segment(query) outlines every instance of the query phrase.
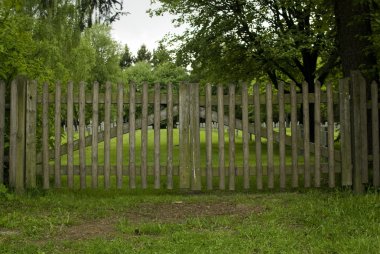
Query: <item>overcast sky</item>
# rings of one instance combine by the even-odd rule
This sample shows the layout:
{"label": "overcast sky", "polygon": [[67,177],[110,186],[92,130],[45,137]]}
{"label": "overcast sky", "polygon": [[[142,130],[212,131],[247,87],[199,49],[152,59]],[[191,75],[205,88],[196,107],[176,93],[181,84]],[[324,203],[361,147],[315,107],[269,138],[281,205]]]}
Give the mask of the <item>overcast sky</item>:
{"label": "overcast sky", "polygon": [[127,44],[134,55],[143,43],[152,51],[153,49],[157,47],[159,41],[168,33],[179,33],[184,30],[180,28],[175,28],[171,22],[172,16],[167,14],[159,17],[155,16],[151,18],[146,12],[150,7],[150,0],[124,0],[124,7],[125,11],[131,13],[121,17],[120,20],[115,22],[112,26],[112,35],[114,39],[122,44]]}

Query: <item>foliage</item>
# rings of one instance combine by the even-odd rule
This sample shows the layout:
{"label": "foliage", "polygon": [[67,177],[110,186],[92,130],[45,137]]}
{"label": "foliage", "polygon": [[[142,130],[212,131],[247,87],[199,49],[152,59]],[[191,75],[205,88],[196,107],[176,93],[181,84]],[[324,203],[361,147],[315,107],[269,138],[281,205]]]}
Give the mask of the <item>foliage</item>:
{"label": "foliage", "polygon": [[151,61],[152,55],[150,51],[147,48],[145,44],[143,44],[137,52],[137,55],[135,59],[135,62],[140,62],[144,61],[149,62]]}
{"label": "foliage", "polygon": [[121,57],[120,64],[119,64],[122,69],[129,67],[133,64],[134,60],[134,58],[131,53],[127,44],[124,47],[124,52],[123,52]]}

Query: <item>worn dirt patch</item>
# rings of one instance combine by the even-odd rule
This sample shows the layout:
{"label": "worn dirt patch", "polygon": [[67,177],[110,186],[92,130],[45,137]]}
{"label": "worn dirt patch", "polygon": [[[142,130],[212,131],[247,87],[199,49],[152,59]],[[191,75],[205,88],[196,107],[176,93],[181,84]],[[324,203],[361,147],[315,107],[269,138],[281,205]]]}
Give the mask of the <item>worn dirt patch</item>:
{"label": "worn dirt patch", "polygon": [[118,214],[114,214],[109,217],[99,220],[90,221],[77,225],[71,226],[61,231],[56,237],[57,239],[64,240],[85,240],[100,237],[106,239],[110,239],[119,234],[116,228],[118,221],[125,219],[134,224],[144,223],[149,221],[160,222],[179,222],[184,219],[194,217],[234,216],[243,218],[253,214],[259,214],[264,212],[265,208],[261,206],[257,206],[224,202],[218,203],[194,203],[172,202],[174,203],[154,204],[141,204],[136,207],[128,209]]}

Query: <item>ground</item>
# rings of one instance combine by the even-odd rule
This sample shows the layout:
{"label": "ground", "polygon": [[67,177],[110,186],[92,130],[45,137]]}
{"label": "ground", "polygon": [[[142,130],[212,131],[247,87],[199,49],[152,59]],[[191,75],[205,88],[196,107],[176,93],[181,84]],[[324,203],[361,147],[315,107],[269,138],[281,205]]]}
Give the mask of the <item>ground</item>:
{"label": "ground", "polygon": [[47,191],[35,190],[19,196],[0,191],[0,253],[378,253],[380,246],[380,196],[376,193],[371,193],[361,196],[342,191],[314,190],[276,193],[264,192],[199,192],[140,190],[95,190],[75,191],[61,190]]}

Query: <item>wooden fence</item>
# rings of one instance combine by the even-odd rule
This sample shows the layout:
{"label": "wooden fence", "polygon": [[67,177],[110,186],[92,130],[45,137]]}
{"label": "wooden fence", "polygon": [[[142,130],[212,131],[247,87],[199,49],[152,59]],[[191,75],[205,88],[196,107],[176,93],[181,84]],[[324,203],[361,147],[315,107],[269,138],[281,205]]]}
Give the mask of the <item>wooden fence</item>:
{"label": "wooden fence", "polygon": [[[379,116],[378,85],[374,81],[371,86],[371,99],[367,100],[366,91],[356,91],[350,96],[350,82],[354,90],[357,82],[365,82],[359,75],[350,79],[340,80],[335,93],[332,84],[328,84],[324,90],[317,81],[313,93],[309,93],[307,83],[302,84],[302,93],[298,93],[295,83],[285,88],[282,82],[274,93],[272,85],[243,85],[215,86],[208,84],[200,91],[199,84],[159,85],[150,86],[146,82],[136,91],[136,84],[125,85],[119,84],[113,92],[112,83],[105,83],[102,94],[98,83],[93,84],[92,91],[88,91],[85,83],[81,82],[74,93],[74,85],[71,81],[65,87],[61,84],[44,84],[40,88],[35,81],[16,79],[10,85],[10,100],[6,100],[7,85],[0,81],[0,184],[4,181],[5,161],[9,161],[9,186],[19,191],[37,186],[37,176],[42,175],[42,188],[61,187],[63,183],[73,189],[78,178],[80,188],[86,188],[86,179],[91,178],[91,188],[98,188],[100,176],[106,189],[113,185],[123,189],[123,179],[128,179],[130,188],[148,188],[150,183],[149,177],[153,178],[152,185],[156,190],[165,186],[169,189],[177,188],[197,190],[225,189],[234,190],[240,182],[244,189],[282,188],[319,187],[325,184],[329,187],[352,186],[359,188],[369,182],[370,176],[375,187],[379,186]],[[153,125],[154,130],[153,166],[148,165],[148,128]],[[237,167],[235,133],[239,129],[242,134],[242,165]],[[328,126],[327,146],[322,145],[320,136],[322,115],[326,115]],[[173,157],[175,120],[179,118],[179,137],[178,158]],[[166,126],[166,160],[161,160],[161,126]],[[201,154],[200,123],[205,120],[205,154]],[[111,141],[116,137],[116,165],[111,165]],[[141,130],[141,145],[140,154],[136,154],[136,130]],[[102,141],[104,163],[99,165],[98,147]],[[212,123],[218,122],[218,140],[213,139]],[[371,156],[368,151],[367,136],[368,128],[372,134]],[[129,133],[128,151],[123,150],[123,135]],[[91,165],[86,164],[86,147],[91,147]],[[218,165],[213,165],[213,148],[218,150]],[[79,138],[74,140],[74,122],[78,122]],[[286,125],[286,115],[290,115],[291,131],[287,134]],[[67,142],[62,142],[62,126],[64,122]],[[79,149],[79,163],[75,166],[74,153]],[[5,132],[9,128],[9,147],[4,140]],[[350,125],[351,117],[360,117],[356,125]],[[122,158],[129,152],[129,163],[125,165]],[[116,124],[111,124],[112,111],[116,113]],[[314,121],[310,121],[310,106],[314,109]],[[371,125],[367,126],[367,111],[371,113]],[[351,111],[355,103],[360,104],[360,111]],[[91,120],[91,133],[87,135],[85,130]],[[339,140],[334,143],[334,131],[339,133]],[[274,117],[278,120],[278,129],[273,128]],[[229,127],[227,143],[225,139],[225,126]],[[67,163],[62,163],[62,155],[67,155]],[[136,164],[136,156],[140,156],[141,165]],[[36,139],[41,128],[41,143]],[[201,157],[205,156],[205,166],[201,165]],[[309,141],[314,128],[314,142]],[[300,119],[302,123],[302,136],[299,130]],[[149,106],[153,106],[153,113],[149,115]],[[100,120],[105,129],[99,131]],[[9,108],[9,118],[6,117],[6,108]],[[338,122],[339,130],[333,130]],[[224,153],[228,143],[228,155]],[[256,164],[250,163],[253,156]],[[250,140],[253,134],[256,141]]]}

